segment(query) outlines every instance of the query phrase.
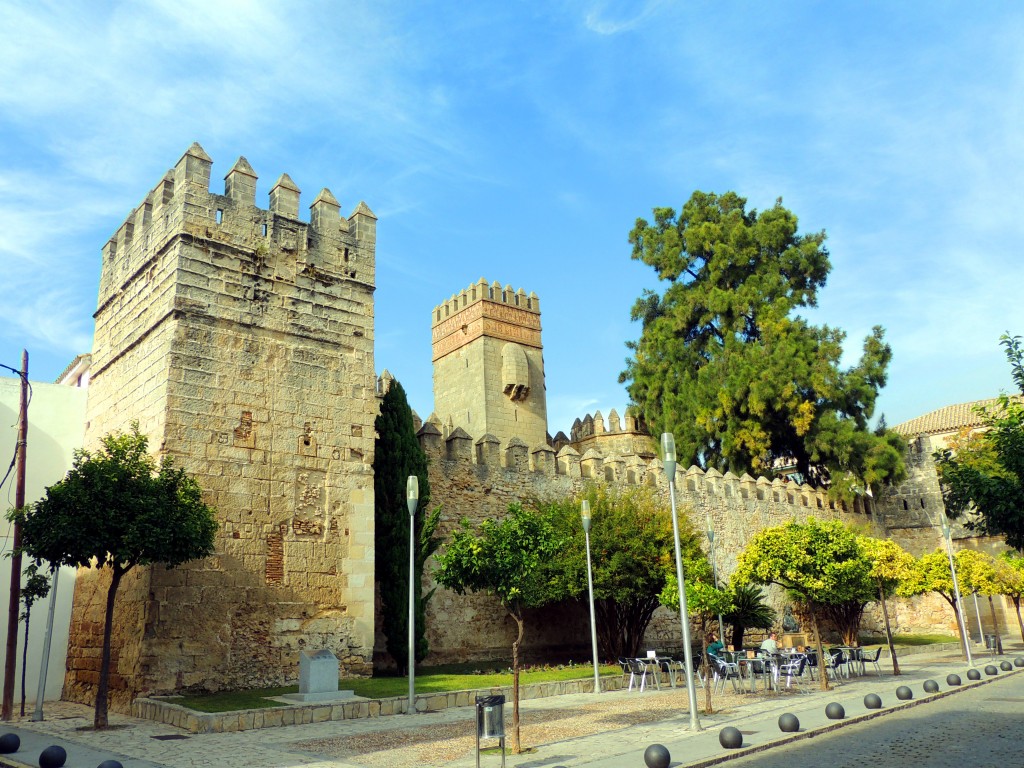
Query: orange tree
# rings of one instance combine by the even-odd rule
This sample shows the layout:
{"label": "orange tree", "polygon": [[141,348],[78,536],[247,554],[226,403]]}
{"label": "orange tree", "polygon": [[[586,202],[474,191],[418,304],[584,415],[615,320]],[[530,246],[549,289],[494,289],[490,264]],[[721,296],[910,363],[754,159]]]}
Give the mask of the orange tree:
{"label": "orange tree", "polygon": [[516,755],[521,751],[519,729],[519,651],[525,630],[524,609],[539,607],[563,598],[565,593],[550,567],[564,548],[564,542],[552,524],[550,515],[512,503],[506,517],[500,520],[485,520],[475,531],[465,518],[436,558],[438,567],[434,574],[436,582],[462,595],[469,591],[493,594],[516,623],[517,635],[512,645],[513,673],[513,711],[511,749]]}
{"label": "orange tree", "polygon": [[[819,659],[824,659],[817,618],[824,608],[850,602],[864,603],[864,594],[870,587],[870,564],[864,555],[853,531],[838,521],[819,521],[812,517],[804,523],[793,521],[781,526],[764,529],[753,536],[739,558],[733,581],[738,584],[777,584],[806,605],[812,623]],[[828,690],[827,674],[821,676],[821,690]]]}
{"label": "orange tree", "polygon": [[148,452],[148,441],[134,422],[129,433],[107,434],[96,451],[79,450],[65,479],[48,488],[43,499],[9,514],[21,524],[21,549],[38,563],[47,560],[52,568],[63,566],[110,568],[112,578],[107,592],[101,661],[94,717],[94,728],[106,729],[112,625],[116,593],[124,575],[134,567],[160,563],[170,567],[213,554],[214,536],[217,526],[213,510],[202,501],[200,486],[167,458],[158,463]]}

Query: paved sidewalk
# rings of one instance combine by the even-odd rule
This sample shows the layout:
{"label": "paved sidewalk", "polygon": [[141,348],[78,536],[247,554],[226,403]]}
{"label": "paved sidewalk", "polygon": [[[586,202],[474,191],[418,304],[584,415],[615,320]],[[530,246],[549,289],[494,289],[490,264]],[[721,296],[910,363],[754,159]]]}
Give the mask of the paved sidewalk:
{"label": "paved sidewalk", "polygon": [[[956,651],[945,650],[901,656],[901,677],[884,674],[879,678],[873,671],[821,693],[813,682],[807,695],[716,696],[716,705],[725,709],[701,717],[703,731],[690,732],[685,690],[577,694],[521,702],[521,712],[535,720],[569,724],[572,716],[599,703],[608,725],[588,735],[548,740],[529,753],[505,756],[509,768],[644,767],[643,752],[649,744],[661,743],[670,750],[673,766],[706,766],[867,718],[882,716],[901,707],[927,705],[927,700],[952,695],[971,686],[997,684],[1024,671],[1019,666],[973,683],[967,680],[967,664]],[[16,755],[0,756],[0,765],[37,766],[41,750],[54,743],[68,750],[67,768],[94,768],[105,760],[116,759],[126,768],[191,768],[196,765],[223,768],[283,768],[296,765],[314,768],[401,768],[417,765],[469,768],[476,765],[473,707],[413,715],[372,718],[220,734],[192,734],[164,725],[111,714],[112,729],[98,733],[91,730],[92,712],[88,707],[66,703],[48,703],[45,722],[18,721],[8,728],[0,725],[0,733],[16,732],[23,743]],[[654,710],[633,723],[616,716],[616,704],[642,701]],[[719,730],[730,724],[744,733],[744,749],[724,750],[718,742]],[[779,731],[776,720],[784,711],[793,713],[800,719],[801,731],[790,735]],[[978,669],[1022,655],[1017,646],[1001,657],[981,656],[975,659]],[[844,721],[828,720],[823,713],[827,702],[838,702],[847,710]],[[877,693],[883,700],[883,710],[867,710],[862,703],[866,693]],[[349,750],[341,756],[322,746],[340,740],[349,742]],[[912,688],[914,700],[899,702],[894,691],[902,684]],[[488,753],[481,756],[481,768],[499,767],[500,755]],[[927,678],[939,682],[939,694],[925,694],[922,685]],[[945,684],[948,673],[958,673],[964,681],[959,689]],[[505,711],[506,730],[511,720],[511,703]],[[703,706],[703,692],[698,690],[698,704]]]}

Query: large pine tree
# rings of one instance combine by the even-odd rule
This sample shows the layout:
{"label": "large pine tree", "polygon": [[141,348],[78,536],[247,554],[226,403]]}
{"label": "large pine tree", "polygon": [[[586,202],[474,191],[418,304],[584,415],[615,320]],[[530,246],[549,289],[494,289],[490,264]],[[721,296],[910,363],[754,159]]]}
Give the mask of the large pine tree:
{"label": "large pine tree", "polygon": [[428,529],[425,541],[423,534],[426,510],[430,497],[426,457],[416,438],[413,416],[403,388],[397,381],[393,381],[384,396],[375,423],[376,434],[374,462],[375,516],[375,578],[380,590],[386,649],[397,665],[400,674],[408,674],[409,529],[410,518],[406,499],[407,477],[415,474],[419,479],[419,501],[414,521],[414,534],[417,547],[415,570],[416,576],[416,662],[427,656],[428,646],[425,634],[425,600],[422,590],[422,572],[425,560],[433,550],[432,528],[436,523],[436,515],[427,522]]}
{"label": "large pine tree", "polygon": [[678,214],[670,208],[655,208],[653,224],[639,218],[630,235],[633,258],[653,267],[666,286],[662,294],[647,290],[634,306],[632,316],[643,324],[640,340],[627,344],[633,353],[620,377],[654,433],[673,431],[681,465],[697,464],[737,473],[769,474],[781,464],[793,463],[806,483],[829,486],[843,498],[887,482],[898,482],[904,475],[901,438],[894,434],[873,434],[868,428],[879,389],[884,385],[891,351],[879,326],[864,340],[862,359],[849,369],[840,367],[845,335],[840,329],[813,325],[796,313],[803,307],[813,307],[830,269],[824,233],[798,234],[797,217],[780,203],[762,212],[746,211],[746,200],[731,192],[720,196],[696,191]]}

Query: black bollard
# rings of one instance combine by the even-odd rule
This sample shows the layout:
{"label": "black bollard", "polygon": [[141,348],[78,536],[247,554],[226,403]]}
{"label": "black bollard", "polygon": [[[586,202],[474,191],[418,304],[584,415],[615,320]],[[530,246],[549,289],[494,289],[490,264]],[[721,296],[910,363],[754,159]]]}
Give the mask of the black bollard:
{"label": "black bollard", "polygon": [[778,720],[778,726],[780,731],[790,733],[798,732],[800,726],[798,717],[791,713],[783,713]]}
{"label": "black bollard", "polygon": [[728,726],[720,730],[719,739],[721,746],[727,749],[737,749],[742,747],[743,737],[741,732],[736,727]]}
{"label": "black bollard", "polygon": [[993,665],[990,664],[985,666],[984,670],[985,674],[990,676],[994,676],[998,674],[998,669]]}
{"label": "black bollard", "polygon": [[40,768],[62,768],[66,762],[67,756],[65,749],[57,745],[51,745],[43,750],[39,757],[39,764]]}
{"label": "black bollard", "polygon": [[946,679],[947,685],[954,686],[958,686],[962,684],[962,681],[959,675],[953,674],[949,674]]}
{"label": "black bollard", "polygon": [[981,673],[976,669],[971,668],[967,672],[967,677],[969,680],[976,681],[981,679]]}
{"label": "black bollard", "polygon": [[669,750],[663,745],[655,743],[648,746],[644,753],[644,759],[645,763],[648,768],[668,768],[671,760]]}
{"label": "black bollard", "polygon": [[928,679],[923,684],[923,688],[926,693],[935,693],[939,691],[939,684],[934,680]]}
{"label": "black bollard", "polygon": [[17,734],[11,733],[7,733],[0,736],[0,754],[11,754],[17,752],[20,747],[20,738]]}
{"label": "black bollard", "polygon": [[880,709],[882,706],[882,699],[876,694],[871,693],[866,695],[864,698],[864,706],[868,709]]}
{"label": "black bollard", "polygon": [[910,700],[913,698],[913,694],[912,689],[907,686],[899,686],[896,691],[896,695],[899,700]]}
{"label": "black bollard", "polygon": [[826,706],[825,711],[826,716],[828,719],[837,720],[845,718],[845,710],[842,705],[836,702],[831,702]]}

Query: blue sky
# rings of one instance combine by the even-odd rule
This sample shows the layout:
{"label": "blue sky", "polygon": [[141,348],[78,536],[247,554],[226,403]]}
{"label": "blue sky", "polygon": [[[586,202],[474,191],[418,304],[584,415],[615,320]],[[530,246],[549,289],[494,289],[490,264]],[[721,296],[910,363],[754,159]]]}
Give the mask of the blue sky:
{"label": "blue sky", "polygon": [[362,199],[378,214],[376,365],[400,378],[421,417],[433,409],[429,319],[432,307],[482,277],[539,294],[542,310],[550,431],[568,430],[575,417],[628,404],[618,374],[639,327],[629,321],[630,306],[645,288],[659,288],[653,270],[631,260],[627,232],[655,206],[680,207],[694,190],[739,192],[760,210],[781,196],[806,231],[827,230],[833,271],[811,319],[846,329],[851,360],[873,324],[883,324],[895,354],[879,406],[890,425],[951,403],[990,397],[1013,386],[997,340],[1002,331],[1024,334],[1024,309],[1020,300],[1024,145],[1024,7],[1016,3],[378,2],[295,2],[167,0],[133,3],[0,0],[0,256],[4,301],[0,303],[0,362],[17,368],[27,347],[32,379],[51,382],[76,354],[90,349],[102,244],[194,140],[213,157],[214,192],[239,154],[260,174],[256,202],[265,207],[273,180],[286,171],[303,191],[301,212],[326,185],[349,213]]}

